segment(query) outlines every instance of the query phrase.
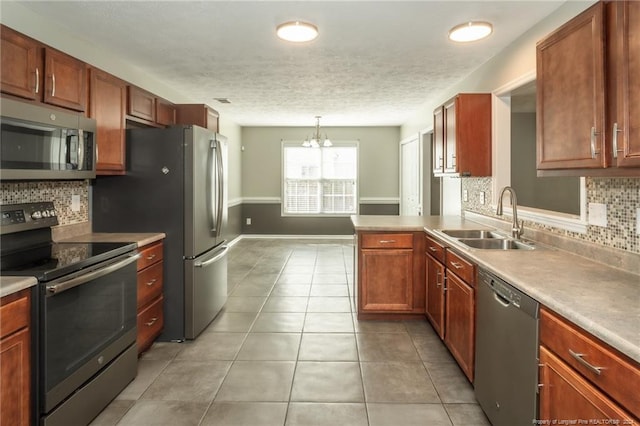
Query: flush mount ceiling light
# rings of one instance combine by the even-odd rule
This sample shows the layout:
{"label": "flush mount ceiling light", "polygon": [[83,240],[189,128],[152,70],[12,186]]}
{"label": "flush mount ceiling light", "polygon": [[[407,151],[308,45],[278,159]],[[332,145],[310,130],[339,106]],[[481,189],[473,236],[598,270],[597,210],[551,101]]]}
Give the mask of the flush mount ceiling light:
{"label": "flush mount ceiling light", "polygon": [[307,138],[302,144],[302,146],[307,147],[316,148],[320,147],[321,142],[323,147],[330,147],[334,144],[328,139],[326,133],[323,139],[321,136],[320,131],[320,127],[319,123],[321,116],[316,116],[316,123],[315,134],[311,138]]}
{"label": "flush mount ceiling light", "polygon": [[276,29],[276,33],[278,37],[284,40],[292,42],[305,42],[313,40],[318,36],[318,28],[314,25],[310,23],[298,21],[291,21],[279,25]]}
{"label": "flush mount ceiling light", "polygon": [[468,42],[480,40],[488,36],[492,33],[493,29],[492,25],[487,22],[475,22],[471,21],[463,24],[457,25],[449,31],[449,39],[456,42]]}

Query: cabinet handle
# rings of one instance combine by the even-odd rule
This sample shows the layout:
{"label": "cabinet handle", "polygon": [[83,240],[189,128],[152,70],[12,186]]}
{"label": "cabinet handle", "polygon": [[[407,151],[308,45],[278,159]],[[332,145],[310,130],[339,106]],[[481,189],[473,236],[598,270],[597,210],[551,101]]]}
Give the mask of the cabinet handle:
{"label": "cabinet handle", "polygon": [[590,142],[591,154],[591,159],[595,159],[597,154],[601,152],[596,150],[596,136],[600,134],[600,132],[597,132],[595,127],[592,127],[591,130]]}
{"label": "cabinet handle", "polygon": [[581,364],[594,373],[598,375],[601,375],[601,371],[604,367],[598,367],[594,366],[584,359],[585,354],[577,353],[570,349],[569,350],[569,354]]}
{"label": "cabinet handle", "polygon": [[395,240],[380,240],[379,243],[382,244],[394,243],[397,241]]}
{"label": "cabinet handle", "polygon": [[151,286],[157,282],[157,279],[153,278],[155,279],[152,279],[146,283],[147,286]]}
{"label": "cabinet handle", "polygon": [[450,264],[457,269],[462,269],[463,267],[463,265],[457,262],[451,262]]}
{"label": "cabinet handle", "polygon": [[432,246],[429,246],[428,249],[433,252],[436,252],[437,250],[437,248]]}
{"label": "cabinet handle", "polygon": [[39,92],[39,70],[36,66],[35,71],[35,93],[38,94]]}
{"label": "cabinet handle", "polygon": [[146,326],[150,326],[154,325],[157,322],[158,318],[156,317],[152,317],[150,321],[145,323]]}
{"label": "cabinet handle", "polygon": [[613,157],[614,159],[618,157],[618,133],[623,131],[623,129],[619,129],[618,127],[618,123],[617,122],[613,124],[613,136],[612,140],[613,150]]}
{"label": "cabinet handle", "polygon": [[156,256],[156,254],[152,254],[148,256],[145,258],[148,260],[153,260]]}
{"label": "cabinet handle", "polygon": [[52,89],[51,96],[54,97],[55,97],[55,86],[56,88],[55,74],[52,74]]}

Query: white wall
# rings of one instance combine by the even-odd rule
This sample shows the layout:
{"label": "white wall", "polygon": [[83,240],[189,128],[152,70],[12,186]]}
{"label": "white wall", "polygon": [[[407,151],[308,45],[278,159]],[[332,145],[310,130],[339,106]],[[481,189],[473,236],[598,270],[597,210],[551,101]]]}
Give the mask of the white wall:
{"label": "white wall", "polygon": [[[393,199],[397,202],[399,195],[399,152],[398,147],[400,128],[396,127],[328,127],[320,130],[333,140],[359,140],[359,182],[360,198]],[[281,141],[303,140],[313,132],[313,128],[301,127],[242,127],[242,143],[244,147],[242,154],[242,193],[244,198],[252,199],[261,198],[281,198]]]}

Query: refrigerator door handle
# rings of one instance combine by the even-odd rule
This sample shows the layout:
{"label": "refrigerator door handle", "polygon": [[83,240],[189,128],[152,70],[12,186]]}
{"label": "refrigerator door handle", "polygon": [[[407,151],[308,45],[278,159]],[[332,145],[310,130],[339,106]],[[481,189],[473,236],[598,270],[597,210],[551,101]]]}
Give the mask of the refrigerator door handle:
{"label": "refrigerator door handle", "polygon": [[227,254],[228,248],[229,250],[228,246],[224,246],[220,252],[215,256],[203,262],[198,262],[194,263],[194,266],[198,268],[204,268],[218,261]]}
{"label": "refrigerator door handle", "polygon": [[217,235],[217,224],[218,224],[216,216],[217,208],[216,204],[217,202],[217,188],[214,187],[215,175],[217,169],[216,165],[217,161],[217,152],[216,141],[212,139],[210,142],[210,148],[208,162],[208,174],[207,195],[209,202],[207,203],[208,213],[210,220],[210,231]]}
{"label": "refrigerator door handle", "polygon": [[224,204],[224,181],[223,183],[224,175],[223,164],[222,149],[222,145],[218,142],[216,151],[217,175],[217,186],[216,199],[217,203],[216,222],[218,224],[216,232],[216,236],[219,237],[221,236],[222,228],[223,212]]}

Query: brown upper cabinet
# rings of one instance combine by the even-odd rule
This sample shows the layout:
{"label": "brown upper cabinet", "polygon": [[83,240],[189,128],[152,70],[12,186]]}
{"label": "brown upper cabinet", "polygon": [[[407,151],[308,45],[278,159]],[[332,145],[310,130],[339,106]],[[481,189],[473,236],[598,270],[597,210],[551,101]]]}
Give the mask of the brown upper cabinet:
{"label": "brown upper cabinet", "polygon": [[1,30],[1,52],[2,58],[1,71],[1,91],[4,93],[77,111],[85,112],[87,103],[87,76],[86,64],[70,56],[51,48],[45,46],[40,43],[2,25]]}
{"label": "brown upper cabinet", "polygon": [[459,94],[434,111],[434,144],[433,167],[434,175],[457,176],[491,176],[491,94]]}
{"label": "brown upper cabinet", "polygon": [[43,66],[41,52],[41,45],[36,41],[23,36],[7,27],[3,26],[0,29],[1,43],[0,50],[1,54],[0,71],[0,76],[1,92],[32,100],[37,100],[41,99]]}
{"label": "brown upper cabinet", "polygon": [[640,3],[631,1],[597,3],[540,41],[537,46],[537,167],[539,176],[556,175],[640,175],[640,152],[639,94],[640,88],[640,37]]}
{"label": "brown upper cabinet", "polygon": [[215,132],[219,132],[219,115],[216,110],[204,104],[181,104],[176,105],[177,111],[177,124],[197,125],[208,129]]}
{"label": "brown upper cabinet", "polygon": [[156,122],[161,125],[166,126],[174,125],[178,122],[176,121],[177,111],[175,105],[168,101],[161,98],[156,98]]}
{"label": "brown upper cabinet", "polygon": [[91,68],[90,73],[90,102],[89,117],[96,119],[97,131],[96,170],[97,174],[125,174],[125,121],[127,97],[127,83],[99,69]]}
{"label": "brown upper cabinet", "polygon": [[129,85],[127,89],[128,94],[127,97],[127,114],[134,117],[154,123],[156,120],[156,98],[153,94],[146,91],[135,86]]}

